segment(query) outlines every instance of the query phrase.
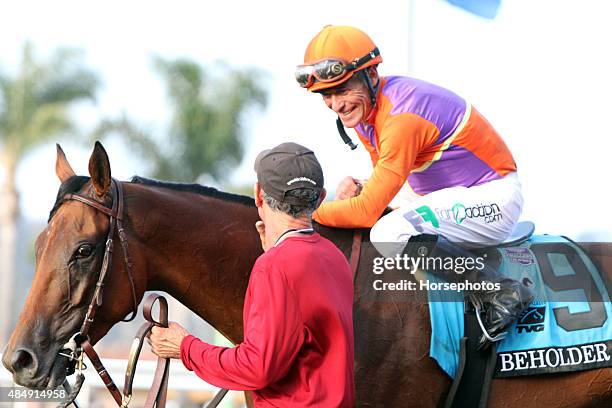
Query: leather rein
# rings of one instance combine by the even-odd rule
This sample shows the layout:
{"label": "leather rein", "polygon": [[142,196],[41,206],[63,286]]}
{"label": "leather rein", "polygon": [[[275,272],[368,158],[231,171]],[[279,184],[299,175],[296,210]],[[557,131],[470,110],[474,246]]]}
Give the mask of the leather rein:
{"label": "leather rein", "polygon": [[[111,208],[84,196],[77,194],[67,194],[63,201],[78,201],[95,209],[109,216],[110,222],[101,269],[92,299],[79,332],[74,335],[66,344],[60,354],[66,357],[76,366],[77,378],[73,391],[66,380],[64,386],[69,394],[68,399],[57,407],[66,407],[71,404],[78,406],[75,400],[84,381],[84,354],[88,357],[118,406],[126,408],[131,400],[133,379],[138,358],[145,338],[155,325],[167,327],[168,323],[168,308],[166,299],[159,295],[153,294],[149,295],[145,301],[143,314],[147,322],[142,325],[132,345],[126,373],[123,394],[119,391],[90,342],[88,333],[95,319],[96,314],[103,302],[103,293],[105,282],[112,260],[115,232],[117,232],[121,245],[126,269],[130,284],[134,305],[129,317],[121,321],[127,322],[132,321],[137,313],[138,303],[125,232],[123,226],[123,212],[124,206],[123,191],[121,183],[111,178],[111,187],[113,194],[113,200]],[[165,407],[167,385],[169,372],[169,359],[159,358],[152,386],[150,389],[145,407],[149,408],[155,406],[161,408]],[[158,300],[160,307],[160,320],[155,320],[152,315],[153,306]]]}

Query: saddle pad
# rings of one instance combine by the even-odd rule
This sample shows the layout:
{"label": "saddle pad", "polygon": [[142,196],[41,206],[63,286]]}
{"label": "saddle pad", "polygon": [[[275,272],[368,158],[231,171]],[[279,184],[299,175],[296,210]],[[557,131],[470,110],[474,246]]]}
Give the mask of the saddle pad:
{"label": "saddle pad", "polygon": [[[536,295],[534,302],[509,329],[507,337],[498,343],[495,377],[506,377],[585,370],[600,367],[612,367],[612,307],[609,294],[597,268],[580,247],[565,238],[545,235],[535,236],[518,246],[496,249],[500,254],[500,271],[508,277],[527,283]],[[454,378],[458,366],[460,340],[464,332],[464,302],[439,301],[449,296],[439,291],[430,291],[428,295],[432,332],[430,355],[448,375]],[[429,281],[442,282],[438,278],[428,273]]]}

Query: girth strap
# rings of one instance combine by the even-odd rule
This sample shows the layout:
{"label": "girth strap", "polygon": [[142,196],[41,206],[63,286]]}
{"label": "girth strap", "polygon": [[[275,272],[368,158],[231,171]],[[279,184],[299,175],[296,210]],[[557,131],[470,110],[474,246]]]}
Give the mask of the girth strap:
{"label": "girth strap", "polygon": [[363,233],[362,234],[362,229],[354,229],[353,234],[353,238],[350,257],[350,265],[352,272],[354,281],[356,279],[360,256],[361,250],[362,237]]}

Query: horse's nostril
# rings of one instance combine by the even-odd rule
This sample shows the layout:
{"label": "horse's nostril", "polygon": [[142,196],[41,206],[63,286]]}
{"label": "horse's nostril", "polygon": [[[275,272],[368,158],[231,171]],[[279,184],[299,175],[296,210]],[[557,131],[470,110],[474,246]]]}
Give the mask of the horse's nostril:
{"label": "horse's nostril", "polygon": [[35,371],[36,361],[34,355],[30,352],[24,349],[19,349],[14,352],[11,362],[11,365],[14,371],[18,372],[24,369],[30,369]]}

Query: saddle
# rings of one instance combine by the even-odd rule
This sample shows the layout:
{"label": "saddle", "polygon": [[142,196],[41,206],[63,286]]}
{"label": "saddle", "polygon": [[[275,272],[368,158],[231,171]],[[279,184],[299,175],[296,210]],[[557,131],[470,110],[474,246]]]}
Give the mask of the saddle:
{"label": "saddle", "polygon": [[612,324],[609,318],[612,314],[612,306],[603,275],[580,246],[565,237],[545,236],[531,236],[528,240],[520,240],[493,250],[497,255],[494,261],[502,273],[511,278],[528,284],[537,297],[513,325],[509,327],[508,337],[494,344],[495,348],[484,353],[474,349],[476,336],[480,334],[479,325],[469,304],[458,302],[439,302],[431,300],[435,293],[429,292],[432,333],[430,355],[454,381],[446,402],[446,407],[486,406],[491,378],[500,378],[587,370],[612,366]]}
{"label": "saddle", "polygon": [[[495,378],[576,371],[612,366],[612,304],[599,270],[579,245],[564,237],[544,235],[533,235],[535,225],[529,221],[518,224],[511,236],[500,246],[479,249],[488,254],[486,261],[510,278],[524,284],[535,291],[536,299],[515,324],[509,327],[507,337],[488,349],[486,353],[476,350],[477,338],[482,333],[473,310],[463,301],[462,293],[438,291],[426,293],[407,289],[409,285],[398,280],[407,272],[398,270],[385,271],[387,281],[398,282],[392,290],[397,294],[402,291],[408,296],[428,296],[432,333],[430,355],[455,382],[446,404],[447,407],[486,406],[490,381]],[[358,268],[360,251],[376,251],[372,247],[361,248],[364,231],[354,230],[352,250],[347,251],[356,281],[358,275],[364,277],[359,279],[366,289],[362,297],[376,299],[377,288],[371,288],[380,275],[373,275],[371,270]],[[444,282],[429,273],[429,281]],[[440,297],[432,299],[436,292]]]}
{"label": "saddle", "polygon": [[[497,345],[494,341],[488,349],[484,350],[478,348],[479,339],[482,333],[487,333],[480,318],[480,314],[467,299],[464,303],[465,310],[464,315],[464,331],[463,336],[460,340],[459,363],[456,376],[445,402],[444,408],[459,408],[467,406],[483,408],[487,406],[489,392],[495,366]],[[490,263],[496,263],[494,267],[499,268],[500,260],[497,250],[500,246],[507,247],[519,245],[529,239],[535,230],[535,225],[531,220],[517,223],[514,230],[502,244],[485,248],[481,248],[474,252],[483,256],[486,255]]]}

